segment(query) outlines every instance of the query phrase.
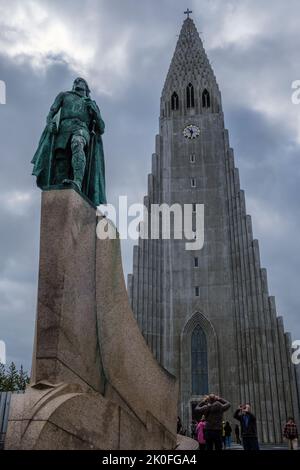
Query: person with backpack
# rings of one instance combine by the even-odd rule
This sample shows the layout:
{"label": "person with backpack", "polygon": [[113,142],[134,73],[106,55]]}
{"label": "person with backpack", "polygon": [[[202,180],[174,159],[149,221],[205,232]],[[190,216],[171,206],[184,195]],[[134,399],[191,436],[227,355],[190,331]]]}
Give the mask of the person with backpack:
{"label": "person with backpack", "polygon": [[204,415],[206,420],[205,434],[206,444],[206,450],[222,450],[222,431],[223,413],[228,410],[231,406],[229,402],[222,398],[214,394],[209,394],[211,395],[207,396],[196,406],[195,411],[199,413],[200,415]]}
{"label": "person with backpack", "polygon": [[283,434],[286,439],[287,439],[288,443],[289,450],[297,450],[298,448],[298,431],[294,418],[290,417],[284,427]]}

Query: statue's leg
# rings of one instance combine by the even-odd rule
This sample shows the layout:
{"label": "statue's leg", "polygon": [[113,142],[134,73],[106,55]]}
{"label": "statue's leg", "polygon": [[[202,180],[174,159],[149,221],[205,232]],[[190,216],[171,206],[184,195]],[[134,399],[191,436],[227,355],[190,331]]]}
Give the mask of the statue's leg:
{"label": "statue's leg", "polygon": [[71,140],[72,160],[72,165],[74,177],[74,182],[78,187],[81,191],[85,171],[86,163],[86,158],[84,149],[86,145],[86,141],[84,137],[80,135],[73,135]]}
{"label": "statue's leg", "polygon": [[65,150],[58,149],[56,152],[55,156],[54,171],[54,184],[62,184],[63,180],[69,177],[69,164],[67,156]]}

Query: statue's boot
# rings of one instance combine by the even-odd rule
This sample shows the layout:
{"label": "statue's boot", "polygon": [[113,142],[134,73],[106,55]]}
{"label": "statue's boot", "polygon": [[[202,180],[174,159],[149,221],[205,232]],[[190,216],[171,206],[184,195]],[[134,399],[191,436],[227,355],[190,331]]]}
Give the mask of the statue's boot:
{"label": "statue's boot", "polygon": [[70,184],[75,184],[76,186],[79,190],[80,191],[82,191],[82,180],[81,182],[78,180],[64,179],[62,183],[63,184],[67,185]]}
{"label": "statue's boot", "polygon": [[73,184],[74,182],[80,191],[82,190],[82,185],[84,174],[85,166],[84,164],[84,169],[80,168],[80,170],[74,170],[73,168],[74,175],[74,177]]}

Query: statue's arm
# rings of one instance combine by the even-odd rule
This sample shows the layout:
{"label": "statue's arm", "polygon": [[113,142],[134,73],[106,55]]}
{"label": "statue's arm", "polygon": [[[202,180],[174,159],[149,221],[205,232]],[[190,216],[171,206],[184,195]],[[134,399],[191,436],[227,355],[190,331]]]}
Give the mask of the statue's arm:
{"label": "statue's arm", "polygon": [[47,124],[49,124],[51,123],[53,118],[55,115],[59,110],[62,105],[63,99],[65,93],[64,92],[60,92],[62,93],[59,93],[55,99],[55,100],[51,107],[47,117]]}
{"label": "statue's arm", "polygon": [[97,126],[99,130],[100,134],[103,134],[105,129],[105,124],[101,116],[100,110],[98,106],[95,101],[91,100],[89,102],[89,106],[92,112],[93,116],[93,117],[96,121]]}

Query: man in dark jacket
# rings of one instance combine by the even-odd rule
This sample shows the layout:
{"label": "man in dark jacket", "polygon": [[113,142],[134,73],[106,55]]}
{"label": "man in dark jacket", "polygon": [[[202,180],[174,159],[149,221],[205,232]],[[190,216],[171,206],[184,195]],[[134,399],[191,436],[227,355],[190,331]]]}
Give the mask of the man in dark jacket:
{"label": "man in dark jacket", "polygon": [[223,413],[231,407],[230,403],[224,399],[217,396],[218,395],[210,394],[209,396],[205,397],[203,401],[196,406],[195,411],[199,412],[199,415],[204,415],[206,420],[205,435],[206,442],[206,446],[207,450],[222,450],[222,435]]}
{"label": "man in dark jacket", "polygon": [[240,422],[241,428],[241,433],[244,450],[259,450],[258,438],[257,437],[257,430],[256,419],[255,415],[251,411],[251,407],[249,403],[244,405],[240,405],[239,410],[238,408],[234,414],[234,418]]}

